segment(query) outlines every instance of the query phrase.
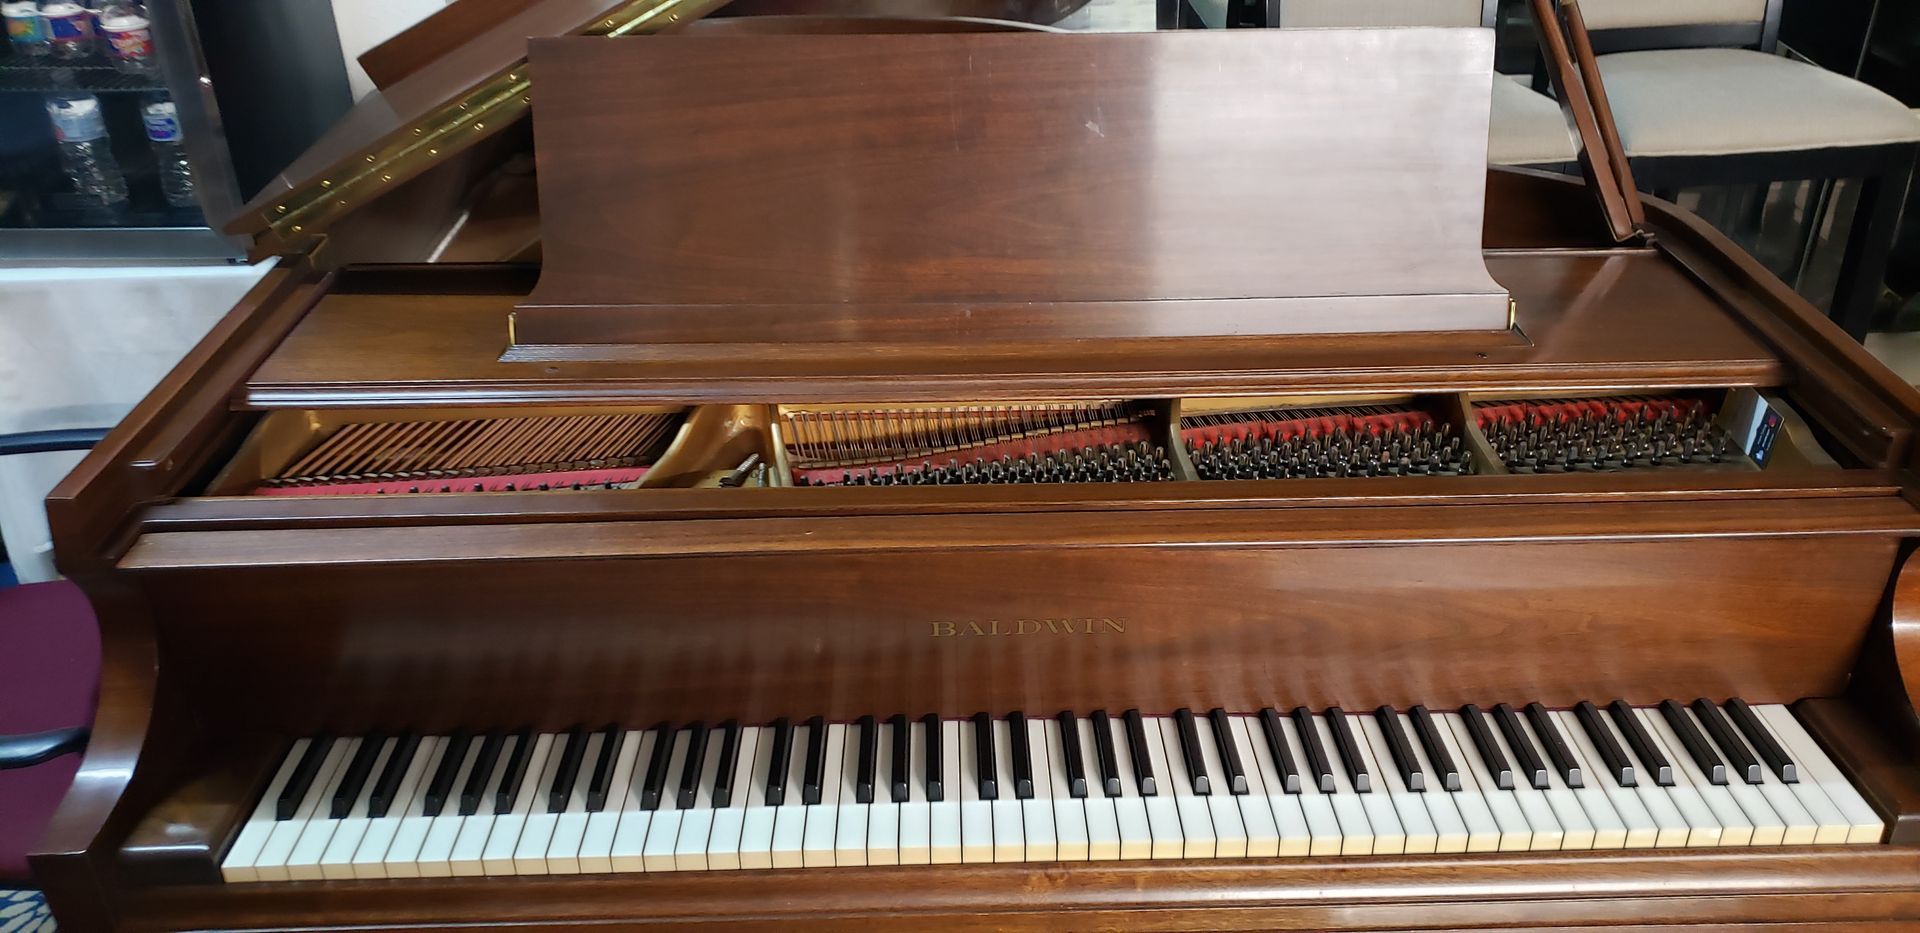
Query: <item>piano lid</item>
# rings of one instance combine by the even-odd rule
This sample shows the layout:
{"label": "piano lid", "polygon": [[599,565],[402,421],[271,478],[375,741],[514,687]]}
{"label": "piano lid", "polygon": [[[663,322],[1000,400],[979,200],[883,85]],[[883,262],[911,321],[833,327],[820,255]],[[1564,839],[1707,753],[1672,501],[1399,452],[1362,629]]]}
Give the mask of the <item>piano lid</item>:
{"label": "piano lid", "polygon": [[541,77],[535,126],[545,262],[539,285],[514,317],[515,352],[599,344],[677,348],[688,354],[743,344],[887,348],[1062,340],[1507,330],[1509,296],[1488,274],[1481,248],[1493,47],[1490,30],[1430,29],[1246,30],[1140,34],[722,37],[636,42],[537,39],[531,61]]}
{"label": "piano lid", "polygon": [[653,32],[690,22],[724,4],[727,0],[535,0],[513,15],[506,16],[384,89],[367,96],[227,223],[226,232],[256,237],[256,256],[298,252],[311,247],[333,222],[507,128],[527,113],[531,83],[525,63],[528,37],[579,34],[618,36]]}

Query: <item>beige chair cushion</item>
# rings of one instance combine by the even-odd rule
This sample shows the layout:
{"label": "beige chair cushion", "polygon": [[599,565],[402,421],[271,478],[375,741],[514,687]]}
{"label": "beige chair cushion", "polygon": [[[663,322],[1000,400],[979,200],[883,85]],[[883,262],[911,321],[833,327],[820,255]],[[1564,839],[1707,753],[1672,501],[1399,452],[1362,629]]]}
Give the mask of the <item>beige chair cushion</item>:
{"label": "beige chair cushion", "polygon": [[1617,53],[1598,58],[1603,80],[1627,153],[1633,157],[1777,152],[1920,141],[1920,124],[1906,107],[1884,93],[1846,77],[1780,56],[1738,49],[1681,49]]}
{"label": "beige chair cushion", "polygon": [[1278,12],[1279,26],[1283,28],[1319,27],[1461,26],[1476,27],[1481,25],[1482,5],[1480,0],[1273,0]]}
{"label": "beige chair cushion", "polygon": [[1765,16],[1766,0],[1581,0],[1580,7],[1587,25],[1593,30],[1632,27],[1657,27],[1698,24],[1722,25],[1761,22]]}
{"label": "beige chair cushion", "polygon": [[1491,125],[1489,141],[1489,163],[1515,165],[1573,162],[1577,156],[1577,141],[1557,101],[1503,75],[1495,75],[1493,82]]}

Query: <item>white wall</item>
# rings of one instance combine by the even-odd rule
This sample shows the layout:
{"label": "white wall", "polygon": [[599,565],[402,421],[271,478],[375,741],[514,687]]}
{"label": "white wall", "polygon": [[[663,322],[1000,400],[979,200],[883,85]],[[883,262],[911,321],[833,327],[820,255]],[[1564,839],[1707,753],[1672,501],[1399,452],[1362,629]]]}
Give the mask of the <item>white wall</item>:
{"label": "white wall", "polygon": [[355,101],[374,90],[372,82],[356,62],[358,56],[445,6],[451,0],[332,0],[336,25]]}

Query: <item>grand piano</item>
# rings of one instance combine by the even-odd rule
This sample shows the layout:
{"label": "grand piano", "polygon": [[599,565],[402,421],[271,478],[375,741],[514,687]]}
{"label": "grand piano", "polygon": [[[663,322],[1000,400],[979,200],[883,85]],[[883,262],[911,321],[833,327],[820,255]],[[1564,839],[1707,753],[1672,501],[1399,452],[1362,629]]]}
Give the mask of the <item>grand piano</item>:
{"label": "grand piano", "polygon": [[1582,132],[1585,179],[1485,167],[1492,36],[1446,28],[1063,35],[1035,25],[1064,10],[1000,10],[1024,22],[808,14],[703,18],[712,2],[539,0],[382,73],[389,81],[234,222],[280,262],[47,500],[61,565],[95,604],[106,650],[98,718],[80,775],[32,862],[64,929],[83,931],[721,926],[728,929],[1895,930],[1920,925],[1920,576],[1913,440],[1920,398],[1775,277],[1691,214],[1634,194],[1573,15],[1536,3],[1560,95]]}

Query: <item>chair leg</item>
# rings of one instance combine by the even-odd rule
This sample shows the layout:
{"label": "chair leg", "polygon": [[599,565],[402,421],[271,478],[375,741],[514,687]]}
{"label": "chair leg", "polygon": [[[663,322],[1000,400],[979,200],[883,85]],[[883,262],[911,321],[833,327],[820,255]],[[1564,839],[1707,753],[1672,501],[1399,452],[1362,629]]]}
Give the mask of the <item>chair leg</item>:
{"label": "chair leg", "polygon": [[1861,179],[1862,184],[1844,252],[1833,302],[1829,314],[1855,340],[1864,340],[1884,285],[1885,274],[1908,186],[1909,170],[1903,169]]}

